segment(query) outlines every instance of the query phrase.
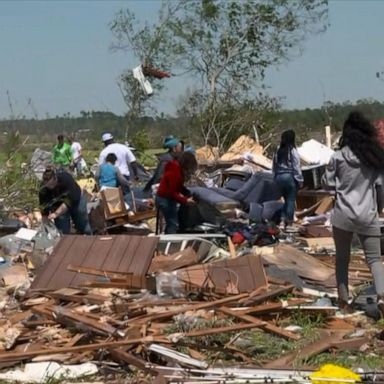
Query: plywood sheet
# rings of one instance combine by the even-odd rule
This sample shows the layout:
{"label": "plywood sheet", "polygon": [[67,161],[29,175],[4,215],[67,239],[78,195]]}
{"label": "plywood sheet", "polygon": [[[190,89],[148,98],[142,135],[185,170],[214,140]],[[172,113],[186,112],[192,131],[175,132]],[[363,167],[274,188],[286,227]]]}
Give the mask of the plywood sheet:
{"label": "plywood sheet", "polygon": [[294,270],[300,277],[319,282],[329,282],[330,279],[334,281],[334,269],[331,268],[315,258],[289,245],[280,244],[274,248],[274,252],[271,254],[266,254],[262,256],[264,261],[269,264],[276,265],[283,268]]}
{"label": "plywood sheet", "polygon": [[77,266],[126,273],[131,273],[138,276],[146,275],[158,243],[158,237],[131,236],[125,235],[95,236],[69,235],[63,237],[59,242],[45,264],[36,277],[31,287],[33,289],[47,289],[54,290],[69,287],[75,287],[84,281],[89,280],[89,275],[86,275],[72,271],[67,270],[68,265],[72,264]]}
{"label": "plywood sheet", "polygon": [[178,274],[178,278],[185,282],[189,283],[195,286],[213,288],[233,294],[245,292],[251,292],[258,288],[267,286],[267,282],[265,272],[261,261],[260,256],[254,254],[216,262],[208,264],[203,264],[179,270]]}

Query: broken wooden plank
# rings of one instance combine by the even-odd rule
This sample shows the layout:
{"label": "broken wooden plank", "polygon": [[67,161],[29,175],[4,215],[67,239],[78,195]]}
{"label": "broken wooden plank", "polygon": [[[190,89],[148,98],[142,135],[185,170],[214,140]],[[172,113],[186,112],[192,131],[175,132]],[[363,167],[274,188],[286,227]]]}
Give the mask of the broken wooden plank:
{"label": "broken wooden plank", "polygon": [[314,341],[301,348],[297,351],[292,352],[282,356],[275,360],[269,362],[263,365],[263,368],[268,368],[272,369],[276,368],[286,368],[293,367],[294,364],[298,363],[299,360],[305,359],[323,352],[329,350],[335,342],[341,340],[345,333],[346,332],[341,332],[329,333],[322,331],[322,337],[318,340]]}
{"label": "broken wooden plank", "polygon": [[167,335],[167,339],[177,343],[180,338],[191,337],[197,337],[206,336],[223,333],[230,332],[237,332],[243,330],[255,328],[259,328],[267,324],[263,321],[256,322],[252,323],[244,324],[238,324],[231,326],[219,327],[192,331],[185,333],[175,333]]}
{"label": "broken wooden plank", "polygon": [[137,357],[121,348],[108,348],[108,351],[113,360],[114,360],[120,363],[124,363],[135,366],[137,368],[145,372],[154,375],[158,374],[156,373],[158,372],[148,367],[147,366],[147,362]]}
{"label": "broken wooden plank", "polygon": [[86,316],[60,306],[54,306],[52,309],[53,313],[55,314],[56,320],[60,322],[68,320],[79,324],[99,334],[113,336],[117,336],[124,337],[124,332],[106,323],[99,321],[93,319],[88,316]]}
{"label": "broken wooden plank", "polygon": [[130,272],[124,272],[112,271],[104,270],[93,268],[85,267],[77,265],[70,264],[67,266],[67,270],[79,273],[92,275],[95,276],[101,276],[111,278],[123,278],[126,276],[132,275],[132,273]]}
{"label": "broken wooden plank", "polygon": [[320,202],[319,206],[316,208],[315,213],[316,215],[320,215],[325,213],[332,209],[334,204],[334,200],[335,200],[333,196],[325,196]]}
{"label": "broken wooden plank", "polygon": [[188,311],[196,311],[202,309],[206,309],[211,308],[222,305],[228,303],[234,302],[243,298],[248,297],[248,293],[244,293],[232,296],[217,300],[213,301],[200,303],[196,304],[187,305],[173,310],[162,313],[157,313],[146,316],[135,320],[137,322],[157,321],[169,318]]}
{"label": "broken wooden plank", "polygon": [[239,302],[242,306],[246,306],[264,303],[265,301],[270,300],[282,295],[287,294],[293,291],[294,287],[294,285],[289,285],[287,286],[286,286],[267,291],[268,292],[261,293],[251,297],[251,294],[249,297],[242,299],[239,300]]}
{"label": "broken wooden plank", "polygon": [[89,344],[79,346],[67,347],[58,347],[43,349],[21,352],[12,352],[0,353],[0,361],[3,362],[16,361],[20,361],[32,358],[36,356],[57,354],[68,353],[79,353],[89,351],[112,348],[117,348],[121,346],[125,346],[139,344],[146,344],[156,342],[164,343],[168,342],[164,339],[157,339],[151,336],[147,336],[146,338],[142,338],[126,340],[122,340]]}
{"label": "broken wooden plank", "polygon": [[171,255],[160,255],[153,258],[151,264],[147,273],[170,272],[186,267],[197,264],[199,261],[199,257],[195,250],[191,246],[184,249]]}
{"label": "broken wooden plank", "polygon": [[[268,322],[264,322],[265,324],[259,327],[267,332],[284,338],[290,340],[299,340],[300,336],[291,332],[285,330]],[[216,308],[216,310],[233,317],[240,319],[240,320],[254,324],[260,324],[261,320],[255,318],[255,317],[248,315],[239,313],[226,307],[219,307],[221,308]]]}

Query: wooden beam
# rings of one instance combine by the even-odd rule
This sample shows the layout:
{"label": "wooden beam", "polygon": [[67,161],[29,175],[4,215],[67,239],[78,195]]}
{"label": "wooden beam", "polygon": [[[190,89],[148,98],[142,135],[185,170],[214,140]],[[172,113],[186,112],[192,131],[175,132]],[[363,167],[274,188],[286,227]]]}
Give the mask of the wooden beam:
{"label": "wooden beam", "polygon": [[[286,339],[293,340],[299,340],[301,337],[293,333],[285,330],[268,322],[262,322],[265,323],[259,327],[265,331],[277,335]],[[255,317],[248,315],[239,313],[226,307],[222,307],[215,309],[227,315],[240,319],[240,320],[254,324],[260,324],[261,320],[255,318]]]}
{"label": "wooden beam", "polygon": [[182,307],[169,311],[161,313],[156,313],[146,316],[145,316],[140,319],[136,319],[137,323],[138,322],[156,321],[166,319],[188,311],[196,311],[202,309],[206,309],[237,301],[245,298],[249,296],[248,292],[240,294],[213,301],[189,305]]}
{"label": "wooden beam", "polygon": [[[189,337],[198,337],[211,335],[229,332],[235,332],[247,329],[259,328],[265,325],[265,321],[260,321],[250,324],[238,324],[231,326],[214,328],[198,330],[193,331],[186,333],[176,333],[168,335],[167,338],[177,343],[178,340],[181,336],[182,338]],[[1,354],[0,357],[1,359]]]}
{"label": "wooden beam", "polygon": [[165,343],[168,341],[162,338],[157,340],[151,336],[147,336],[149,337],[126,340],[123,340],[107,342],[98,343],[69,347],[58,347],[46,349],[41,349],[32,351],[18,352],[10,352],[0,353],[0,362],[19,361],[24,360],[32,358],[36,356],[57,354],[66,353],[81,353],[87,351],[97,350],[102,349],[117,348],[123,346],[138,344],[145,344],[154,342]]}

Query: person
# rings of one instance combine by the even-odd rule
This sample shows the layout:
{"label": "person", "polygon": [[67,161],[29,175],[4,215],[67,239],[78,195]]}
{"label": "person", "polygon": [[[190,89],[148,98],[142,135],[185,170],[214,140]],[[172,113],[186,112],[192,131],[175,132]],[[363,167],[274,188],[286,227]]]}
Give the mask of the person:
{"label": "person", "polygon": [[189,191],[185,188],[184,184],[188,179],[197,169],[197,162],[195,156],[190,152],[185,152],[177,156],[174,160],[170,161],[165,165],[165,169],[158,188],[156,198],[156,205],[164,217],[166,223],[165,232],[167,234],[172,234],[177,232],[178,226],[178,204],[194,204],[194,200]]}
{"label": "person", "polygon": [[165,138],[163,142],[163,148],[168,150],[166,153],[162,154],[158,157],[158,164],[155,170],[153,175],[146,184],[143,189],[144,192],[151,192],[152,186],[159,183],[164,171],[166,164],[170,161],[174,160],[177,155],[183,151],[183,142],[176,138],[171,135]]}
{"label": "person", "polygon": [[[116,165],[119,169],[122,175],[126,180],[130,181],[130,170],[129,166],[131,166],[134,176],[135,181],[139,179],[138,174],[138,168],[135,156],[132,152],[126,145],[115,142],[112,134],[108,133],[104,133],[102,136],[102,140],[105,146],[105,147],[101,152],[99,158],[99,166],[105,162],[106,158],[109,153],[114,153],[117,158]],[[124,195],[130,193],[130,189],[127,183],[122,187]]]}
{"label": "person", "polygon": [[59,169],[68,170],[72,163],[73,157],[71,147],[64,139],[64,135],[60,134],[57,137],[57,139],[58,143],[54,146],[52,150],[53,160],[54,165]]}
{"label": "person", "polygon": [[275,181],[280,190],[284,200],[284,203],[282,211],[282,219],[279,227],[282,229],[293,226],[295,207],[297,193],[298,189],[303,186],[303,178],[300,166],[300,160],[295,143],[295,132],[292,130],[285,130],[281,136],[281,141],[279,146],[273,157],[273,164],[272,173],[273,171]]}
{"label": "person", "polygon": [[322,179],[323,186],[330,190],[334,190],[336,195],[335,204],[331,220],[336,251],[336,277],[338,293],[339,307],[342,312],[347,313],[352,311],[349,301],[348,280],[348,271],[351,249],[352,235],[356,233],[361,243],[367,263],[371,271],[378,298],[378,309],[384,318],[384,268],[381,261],[380,230],[378,212],[382,211],[381,176],[384,169],[384,151],[378,142],[375,128],[365,116],[359,112],[355,111],[350,113],[344,123],[342,134],[339,143],[339,148],[331,158]]}
{"label": "person", "polygon": [[115,164],[117,160],[117,156],[113,153],[109,153],[106,157],[105,162],[100,165],[96,173],[95,177],[98,182],[100,188],[103,187],[110,187],[127,186],[129,189],[129,183],[127,179],[123,177],[119,169]]}
{"label": "person", "polygon": [[83,157],[82,156],[82,147],[80,143],[76,141],[75,141],[74,137],[69,137],[68,139],[69,143],[71,146],[74,170],[76,171],[76,176],[81,176],[83,171],[82,166]]}
{"label": "person", "polygon": [[71,218],[78,233],[83,234],[91,235],[92,233],[88,218],[86,197],[85,196],[71,174],[65,171],[58,172],[53,168],[47,168],[43,174],[43,179],[39,194],[39,199],[42,215],[46,217],[50,220],[54,220],[56,227],[64,234],[69,234],[71,229]]}

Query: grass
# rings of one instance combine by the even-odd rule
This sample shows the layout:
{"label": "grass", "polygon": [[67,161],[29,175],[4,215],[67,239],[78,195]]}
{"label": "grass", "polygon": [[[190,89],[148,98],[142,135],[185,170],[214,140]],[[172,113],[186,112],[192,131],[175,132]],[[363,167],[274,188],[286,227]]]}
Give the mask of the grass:
{"label": "grass", "polygon": [[356,351],[338,351],[334,353],[325,352],[312,357],[304,362],[310,365],[319,367],[326,363],[330,363],[348,368],[354,369],[358,368],[362,368],[367,371],[374,370],[384,370],[384,361],[383,357],[378,354],[369,353]]}

